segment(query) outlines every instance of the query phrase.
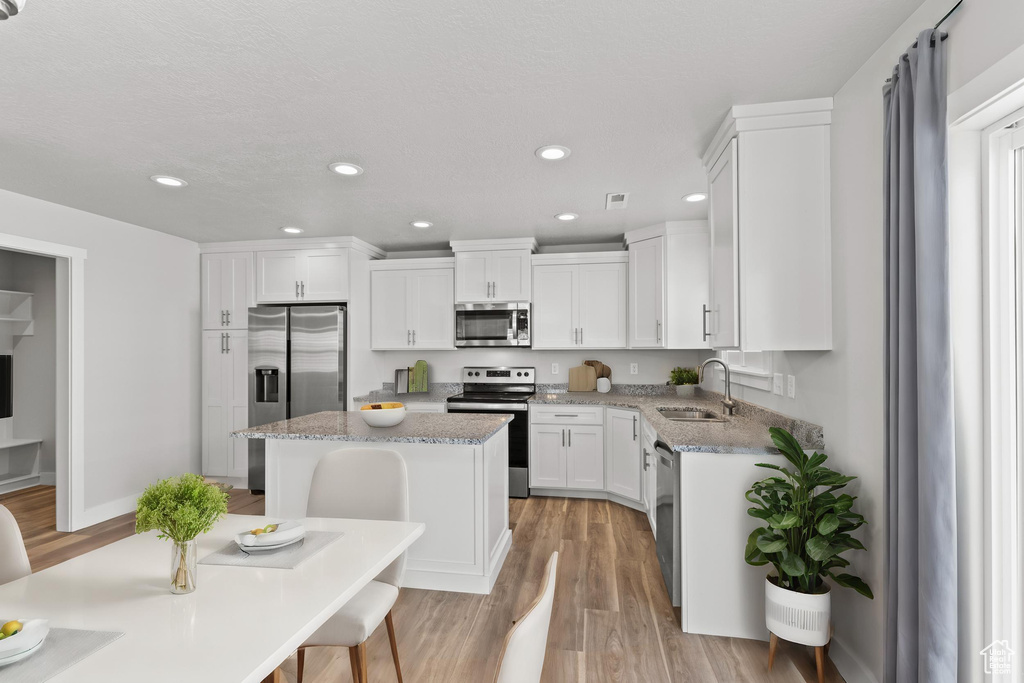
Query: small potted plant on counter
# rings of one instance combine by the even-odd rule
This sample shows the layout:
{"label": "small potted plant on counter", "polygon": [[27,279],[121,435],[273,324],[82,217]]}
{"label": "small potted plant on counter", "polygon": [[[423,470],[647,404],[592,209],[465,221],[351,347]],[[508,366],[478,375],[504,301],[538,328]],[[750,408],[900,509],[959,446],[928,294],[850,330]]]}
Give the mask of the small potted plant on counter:
{"label": "small potted plant on counter", "polygon": [[858,577],[839,571],[851,563],[840,555],[849,550],[864,550],[864,545],[850,534],[865,523],[864,517],[852,510],[856,497],[844,493],[836,494],[856,477],[845,476],[824,466],[828,455],[816,452],[809,457],[789,431],[770,427],[771,440],[794,469],[760,462],[757,466],[782,473],[756,482],[746,493],[746,499],[753,504],[747,514],[764,522],[749,535],[745,553],[746,562],[754,566],[773,565],[775,571],[766,578],[765,610],[767,627],[770,632],[769,670],[772,666],[778,638],[814,647],[820,677],[831,636],[831,613],[830,586],[824,581],[827,576],[838,585],[851,588],[871,599],[873,595],[868,585]]}
{"label": "small potted plant on counter", "polygon": [[172,593],[191,593],[196,587],[197,551],[197,535],[210,531],[215,523],[227,513],[228,494],[224,490],[222,485],[207,482],[198,474],[186,474],[162,480],[148,487],[137,502],[136,534],[159,529],[159,538],[173,540],[170,589]]}
{"label": "small potted plant on counter", "polygon": [[695,391],[695,387],[698,383],[698,370],[695,368],[690,368],[676,367],[670,371],[670,383],[675,385],[678,397],[693,398]]}

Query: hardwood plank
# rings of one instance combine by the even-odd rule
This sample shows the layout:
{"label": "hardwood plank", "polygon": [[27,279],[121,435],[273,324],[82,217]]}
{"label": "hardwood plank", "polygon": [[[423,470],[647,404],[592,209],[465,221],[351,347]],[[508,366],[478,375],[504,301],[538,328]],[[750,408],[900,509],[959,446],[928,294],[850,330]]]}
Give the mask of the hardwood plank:
{"label": "hardwood plank", "polygon": [[615,559],[616,549],[613,531],[609,523],[588,523],[587,564],[586,572],[587,588],[584,606],[587,609],[618,611],[618,595],[615,574]]}

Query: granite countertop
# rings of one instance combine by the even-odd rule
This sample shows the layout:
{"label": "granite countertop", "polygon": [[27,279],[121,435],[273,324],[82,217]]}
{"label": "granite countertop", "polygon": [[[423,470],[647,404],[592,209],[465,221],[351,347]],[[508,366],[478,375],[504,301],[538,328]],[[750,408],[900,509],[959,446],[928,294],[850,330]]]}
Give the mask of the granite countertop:
{"label": "granite countertop", "polygon": [[388,383],[381,389],[372,391],[365,395],[353,397],[352,401],[357,404],[364,403],[372,403],[388,401],[398,401],[404,403],[416,403],[431,402],[444,403],[448,397],[462,393],[462,383],[430,383],[428,392],[395,394],[393,383]]}
{"label": "granite countertop", "polygon": [[403,422],[393,427],[381,428],[370,427],[356,411],[326,411],[309,415],[237,431],[231,435],[237,438],[280,439],[291,440],[319,440],[372,442],[476,445],[486,442],[514,418],[510,415],[490,414],[407,413]]}
{"label": "granite countertop", "polygon": [[737,406],[734,415],[725,417],[725,422],[675,422],[664,417],[658,412],[657,407],[692,407],[710,411],[723,417],[722,394],[697,389],[694,398],[682,398],[673,394],[657,395],[639,395],[622,393],[574,392],[538,393],[529,401],[534,404],[601,405],[639,410],[662,439],[676,452],[733,453],[765,454],[778,452],[771,440],[768,429],[773,426],[782,427],[791,432],[801,445],[808,449],[824,449],[823,429],[819,426],[772,411],[757,405],[736,399]]}

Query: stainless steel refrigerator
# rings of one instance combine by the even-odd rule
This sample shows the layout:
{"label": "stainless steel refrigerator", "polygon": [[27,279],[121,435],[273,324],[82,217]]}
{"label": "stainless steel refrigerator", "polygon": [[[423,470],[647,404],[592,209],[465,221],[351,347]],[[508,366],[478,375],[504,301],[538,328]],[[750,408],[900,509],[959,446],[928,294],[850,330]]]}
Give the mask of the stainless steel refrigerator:
{"label": "stainless steel refrigerator", "polygon": [[[279,305],[249,308],[249,426],[256,426],[323,411],[346,410],[345,342],[346,338],[346,307],[337,305]],[[262,493],[265,485],[265,440],[249,439],[248,482],[250,491]]]}

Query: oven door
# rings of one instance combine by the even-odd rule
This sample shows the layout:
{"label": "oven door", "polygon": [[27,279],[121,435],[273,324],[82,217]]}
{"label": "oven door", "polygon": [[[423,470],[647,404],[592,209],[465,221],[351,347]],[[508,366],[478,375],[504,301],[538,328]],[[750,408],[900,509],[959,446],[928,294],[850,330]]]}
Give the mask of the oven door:
{"label": "oven door", "polygon": [[530,346],[529,333],[528,304],[510,303],[483,303],[481,304],[457,304],[455,308],[455,345],[460,347],[477,346]]}
{"label": "oven door", "polygon": [[529,461],[529,417],[527,404],[471,403],[451,403],[447,405],[447,413],[493,413],[511,414],[514,418],[509,424],[509,497],[522,498],[529,498],[529,475],[528,471]]}

